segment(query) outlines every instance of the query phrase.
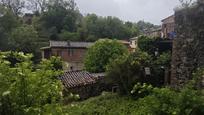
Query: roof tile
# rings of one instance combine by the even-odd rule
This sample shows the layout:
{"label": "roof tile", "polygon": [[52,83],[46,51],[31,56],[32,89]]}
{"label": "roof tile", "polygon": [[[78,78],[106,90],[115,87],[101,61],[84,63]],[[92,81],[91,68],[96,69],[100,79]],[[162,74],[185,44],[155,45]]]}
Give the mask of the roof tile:
{"label": "roof tile", "polygon": [[62,82],[65,87],[69,89],[69,88],[80,87],[78,86],[83,86],[96,83],[96,79],[92,75],[85,71],[68,71],[70,72],[65,72],[64,74],[59,77],[59,78]]}

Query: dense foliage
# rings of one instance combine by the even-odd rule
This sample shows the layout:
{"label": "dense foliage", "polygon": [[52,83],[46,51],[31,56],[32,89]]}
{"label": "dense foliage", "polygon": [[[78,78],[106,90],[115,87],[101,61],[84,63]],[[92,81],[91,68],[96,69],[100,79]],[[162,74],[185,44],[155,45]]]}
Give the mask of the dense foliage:
{"label": "dense foliage", "polygon": [[158,89],[160,88],[155,88],[152,94],[138,100],[138,105],[141,105],[136,109],[139,110],[135,113],[139,114],[143,114],[162,115],[194,115],[203,114],[204,112],[202,108],[204,107],[204,103],[203,98],[204,98],[203,94],[199,93],[201,92],[196,90],[190,89],[183,89],[179,92],[174,91],[168,88],[164,88]]}
{"label": "dense foliage", "polygon": [[170,65],[171,61],[171,48],[164,48],[159,46],[159,44],[163,44],[163,40],[157,38],[153,38],[145,36],[140,36],[138,39],[138,47],[140,51],[148,53],[148,54],[151,58],[151,64],[149,65],[151,72],[151,76],[149,80],[145,82],[148,82],[150,80],[153,85],[156,86],[160,86],[164,85],[165,79],[163,78],[167,78],[167,74],[169,74]]}
{"label": "dense foliage", "polygon": [[101,96],[93,98],[91,98],[83,102],[79,103],[74,103],[68,106],[67,109],[69,114],[72,115],[127,115],[131,114],[134,109],[137,105],[135,101],[134,101],[128,97],[123,97],[119,96],[116,94],[107,93],[103,93]]}
{"label": "dense foliage", "polygon": [[34,26],[27,25],[23,25],[23,26],[15,28],[11,33],[9,39],[9,43],[12,48],[13,48],[12,50],[18,51],[22,51],[26,53],[34,53],[35,51],[36,46],[37,48],[38,35],[37,31],[32,27]]}
{"label": "dense foliage", "polygon": [[155,39],[150,37],[144,36],[140,36],[138,39],[138,46],[141,51],[148,52],[150,54],[154,54],[154,51],[156,51],[155,40]]}
{"label": "dense foliage", "polygon": [[151,80],[154,82],[154,85],[159,86],[163,86],[165,81],[165,77],[167,77],[166,73],[167,74],[169,75],[169,71],[171,67],[171,53],[169,52],[165,52],[163,53],[162,53],[155,57],[153,56],[152,64],[151,68],[152,72],[152,74],[154,77],[155,78]]}
{"label": "dense foliage", "polygon": [[[108,82],[112,84],[117,84],[119,85],[120,93],[125,94],[130,94],[130,92],[135,83],[139,82],[152,84],[154,86],[163,86],[164,84],[165,71],[168,71],[169,66],[170,68],[171,57],[170,53],[166,52],[168,53],[165,52],[155,57],[154,55],[150,55],[147,53],[140,50],[135,50],[137,51],[129,55],[121,56],[111,61],[111,63],[109,63],[106,69],[107,77],[106,77]],[[147,75],[145,68],[149,68],[149,75]]]}
{"label": "dense foliage", "polygon": [[0,4],[0,15],[4,15],[2,16],[0,16],[0,46],[1,46],[0,50],[8,50],[10,47],[8,41],[9,43],[8,37],[9,39],[9,36],[14,28],[18,27],[20,22],[19,21],[17,18],[10,10],[3,7],[2,8]]}
{"label": "dense foliage", "polygon": [[[119,19],[115,17],[107,16],[109,17],[100,17],[94,14],[88,14],[87,17],[86,15],[82,21],[82,27],[86,29],[85,33],[88,38],[88,40],[97,40],[99,38],[110,38],[115,39],[113,38],[120,39],[127,39],[131,37],[137,36],[139,33],[139,29],[138,29],[136,24],[131,22],[125,22],[125,23]],[[94,38],[94,39],[89,37],[93,36]]]}
{"label": "dense foliage", "polygon": [[102,39],[104,40],[99,40],[88,50],[87,55],[85,59],[84,65],[85,63],[85,69],[91,72],[104,72],[106,68],[107,65],[113,60],[125,54],[127,54],[127,48],[122,44],[115,40],[114,40]]}
{"label": "dense foliage", "polygon": [[148,85],[145,83],[142,84],[138,82],[139,83],[135,84],[131,92],[131,94],[135,99],[142,98],[152,93],[153,91],[153,86],[152,85]]}
{"label": "dense foliage", "polygon": [[150,66],[151,58],[147,53],[139,51],[137,51],[134,53],[129,55],[125,55],[117,58],[117,59],[111,61],[111,62],[107,67],[107,80],[111,83],[115,83],[119,85],[120,93],[125,94],[130,94],[130,92],[135,83],[140,82],[145,82],[145,79],[144,68]]}
{"label": "dense foliage", "polygon": [[92,98],[88,100],[81,103],[75,103],[67,107],[71,111],[67,112],[71,114],[76,114],[80,115],[87,114],[93,115],[98,114],[113,115],[111,114],[124,115],[128,114],[135,115],[199,115],[204,114],[204,109],[203,111],[204,103],[204,95],[202,91],[203,90],[196,90],[191,87],[187,86],[184,88],[178,91],[173,90],[169,88],[153,88],[152,86],[145,84],[141,85],[140,83],[135,85],[132,92],[137,97],[135,98],[119,96],[115,94],[102,94],[101,96],[94,98]]}
{"label": "dense foliage", "polygon": [[[61,102],[62,96],[62,87],[61,83],[57,78],[57,76],[62,72],[60,71],[55,69],[53,66],[52,62],[48,60],[43,60],[40,64],[36,65],[33,64],[31,60],[32,55],[29,54],[25,55],[23,53],[7,52],[1,52],[0,55],[0,85],[1,83],[0,92],[0,114],[5,114],[9,115],[16,114],[41,114],[46,111],[43,109],[51,106],[54,106],[60,102]],[[9,60],[8,56],[12,54],[10,53],[14,53],[11,55],[15,56],[17,63],[13,66]],[[48,113],[50,112],[52,111],[48,111]]]}

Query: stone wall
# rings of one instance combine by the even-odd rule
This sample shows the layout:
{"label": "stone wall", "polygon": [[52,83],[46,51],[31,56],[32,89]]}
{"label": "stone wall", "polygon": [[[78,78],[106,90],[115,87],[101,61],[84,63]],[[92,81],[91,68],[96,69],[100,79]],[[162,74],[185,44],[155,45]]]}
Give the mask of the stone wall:
{"label": "stone wall", "polygon": [[182,86],[187,80],[191,79],[192,73],[196,68],[204,66],[204,4],[200,3],[189,8],[182,9],[175,12],[175,30],[177,34],[177,35],[173,42],[172,66],[171,80],[171,84],[174,86]]}

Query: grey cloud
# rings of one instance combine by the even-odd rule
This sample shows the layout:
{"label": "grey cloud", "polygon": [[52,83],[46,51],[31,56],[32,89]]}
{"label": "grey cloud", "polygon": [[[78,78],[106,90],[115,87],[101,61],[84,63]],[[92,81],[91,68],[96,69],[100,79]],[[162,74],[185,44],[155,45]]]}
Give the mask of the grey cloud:
{"label": "grey cloud", "polygon": [[123,20],[128,21],[132,21],[137,22],[135,21],[143,20],[148,21],[155,24],[160,24],[161,19],[162,19],[172,14],[173,14],[174,11],[173,10],[175,7],[179,5],[179,4],[178,0],[76,0],[76,2],[80,10],[83,14],[91,13],[95,13],[101,16],[115,16],[120,18]]}

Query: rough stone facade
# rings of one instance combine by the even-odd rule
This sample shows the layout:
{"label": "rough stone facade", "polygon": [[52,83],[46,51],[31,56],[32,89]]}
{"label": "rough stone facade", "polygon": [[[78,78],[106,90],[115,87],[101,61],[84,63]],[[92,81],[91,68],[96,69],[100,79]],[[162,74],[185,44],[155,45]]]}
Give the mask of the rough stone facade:
{"label": "rough stone facade", "polygon": [[187,80],[191,79],[192,73],[196,68],[204,66],[204,4],[200,3],[189,8],[182,9],[175,12],[175,28],[177,36],[176,37],[173,42],[172,67],[171,80],[171,84],[174,86],[182,86]]}

